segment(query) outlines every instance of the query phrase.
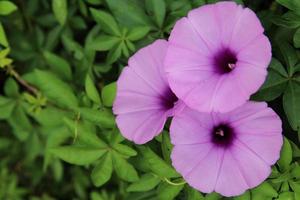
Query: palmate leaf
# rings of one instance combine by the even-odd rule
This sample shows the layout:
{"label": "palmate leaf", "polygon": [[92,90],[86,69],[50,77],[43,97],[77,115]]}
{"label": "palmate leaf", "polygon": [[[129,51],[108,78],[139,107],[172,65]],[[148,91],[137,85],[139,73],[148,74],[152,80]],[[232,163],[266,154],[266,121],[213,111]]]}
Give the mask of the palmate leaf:
{"label": "palmate leaf", "polygon": [[51,101],[56,103],[60,106],[64,107],[65,108],[75,109],[78,105],[78,101],[73,91],[68,84],[63,81],[49,71],[37,70],[34,71],[34,72],[27,74],[24,78],[30,82],[32,84],[39,88],[44,95]]}
{"label": "palmate leaf", "polygon": [[298,57],[296,50],[288,43],[286,42],[282,42],[278,45],[282,56],[283,56],[283,58],[287,67],[287,71],[290,78],[294,73],[294,69],[299,60]]}
{"label": "palmate leaf", "polygon": [[107,182],[111,177],[113,170],[112,162],[111,153],[108,152],[100,159],[96,166],[92,171],[91,176],[93,182],[95,186],[99,187]]}
{"label": "palmate leaf", "polygon": [[122,144],[114,144],[112,147],[118,152],[124,156],[129,157],[136,156],[137,154],[137,152],[133,149],[126,145]]}
{"label": "palmate leaf", "polygon": [[8,119],[11,115],[16,105],[16,101],[14,99],[10,99],[3,96],[0,96],[0,111],[1,109],[0,115],[0,119]]}
{"label": "palmate leaf", "polygon": [[107,51],[118,45],[121,41],[121,38],[115,36],[107,35],[100,35],[96,37],[92,40],[94,41],[89,44],[89,48],[90,48],[97,51]]}
{"label": "palmate leaf", "polygon": [[272,199],[273,197],[277,197],[278,195],[277,191],[273,188],[271,184],[267,182],[264,182],[255,188],[251,190],[251,195],[253,200],[268,199]]}
{"label": "palmate leaf", "polygon": [[117,86],[116,82],[114,82],[109,84],[105,86],[104,86],[101,92],[101,96],[103,101],[103,104],[108,107],[112,107],[113,105],[114,100],[116,95],[117,87]]}
{"label": "palmate leaf", "polygon": [[153,175],[154,174],[149,173],[148,174],[144,174],[139,180],[131,184],[127,189],[128,192],[142,192],[151,190],[157,186],[161,181],[162,180],[158,177]]}
{"label": "palmate leaf", "polygon": [[294,45],[296,48],[300,48],[300,28],[298,28],[294,35],[293,39]]}
{"label": "palmate leaf", "polygon": [[89,108],[80,108],[79,111],[82,118],[87,120],[99,126],[106,128],[111,128],[115,126],[115,120],[113,115],[111,112],[111,111],[105,109],[99,110],[97,110]]}
{"label": "palmate leaf", "polygon": [[262,86],[257,93],[255,93],[252,97],[252,99],[260,101],[270,101],[275,99],[281,95],[283,93],[287,86],[288,82],[288,75],[281,63],[277,60],[273,58],[268,70],[268,75],[266,80]]}
{"label": "palmate leaf", "polygon": [[68,13],[67,4],[67,0],[52,0],[52,9],[57,20],[61,25],[64,25],[66,21]]}
{"label": "palmate leaf", "polygon": [[128,34],[127,38],[131,41],[135,41],[139,40],[143,38],[149,33],[150,29],[148,26],[140,26],[138,27],[132,28]]}
{"label": "palmate leaf", "polygon": [[104,31],[109,34],[118,36],[122,34],[121,33],[119,27],[117,23],[113,17],[113,16],[106,12],[101,10],[96,10],[98,9],[91,8],[90,10],[93,17],[96,22],[100,24]]}
{"label": "palmate leaf", "polygon": [[166,5],[165,0],[150,0],[146,1],[146,8],[148,12],[148,13],[152,14],[155,21],[158,27],[162,27],[163,25],[164,20],[166,15]]}
{"label": "palmate leaf", "polygon": [[24,107],[21,106],[23,105],[19,105],[15,106],[12,113],[11,114],[10,118],[8,118],[8,121],[10,125],[13,129],[14,130],[13,132],[16,137],[21,141],[25,141],[28,137],[32,131],[32,124],[31,124],[29,119],[26,114],[25,111]]}
{"label": "palmate leaf", "polygon": [[288,140],[289,139],[284,138],[284,142],[283,146],[281,150],[280,158],[277,162],[277,164],[278,164],[281,171],[283,172],[287,170],[288,170],[289,167],[291,162],[292,162],[292,148]]}
{"label": "palmate leaf", "polygon": [[201,192],[186,185],[185,190],[187,196],[187,200],[203,200],[205,199]]}
{"label": "palmate leaf", "polygon": [[10,14],[16,10],[17,10],[17,7],[13,2],[6,0],[2,1],[0,1],[0,15],[6,15]]}
{"label": "palmate leaf", "polygon": [[6,35],[3,27],[1,21],[0,24],[0,44],[6,47],[10,46],[8,44],[8,43]]}
{"label": "palmate leaf", "polygon": [[71,80],[72,75],[71,68],[71,67],[67,61],[63,58],[59,56],[48,51],[44,51],[43,54],[46,61],[52,71],[56,73],[59,77],[65,80]]}
{"label": "palmate leaf", "polygon": [[140,146],[138,148],[145,160],[145,162],[147,162],[150,169],[157,175],[163,178],[169,178],[180,177],[180,175],[169,165],[162,159],[157,155],[148,147]]}
{"label": "palmate leaf", "polygon": [[85,90],[87,94],[87,95],[92,101],[96,103],[100,106],[101,105],[101,101],[100,96],[96,87],[94,83],[94,82],[90,76],[91,75],[87,75],[85,81]]}
{"label": "palmate leaf", "polygon": [[277,2],[283,6],[291,10],[298,11],[300,11],[300,1],[296,0],[276,0],[276,2]]}
{"label": "palmate leaf", "polygon": [[95,148],[80,146],[76,146],[72,145],[74,146],[66,146],[56,147],[50,150],[54,155],[67,162],[71,164],[80,165],[88,165],[99,159],[103,154],[107,152],[107,150],[105,149]]}
{"label": "palmate leaf", "polygon": [[167,183],[164,182],[160,184],[157,190],[158,199],[161,200],[173,200],[180,192],[183,189],[184,185],[171,185]]}
{"label": "palmate leaf", "polygon": [[152,24],[144,9],[142,7],[137,0],[106,0],[106,2],[109,8],[113,13],[116,18],[120,24],[130,29],[131,28],[138,26],[152,26]]}
{"label": "palmate leaf", "polygon": [[73,136],[74,136],[76,142],[77,138],[78,140],[78,141],[88,147],[100,148],[103,149],[108,148],[107,144],[98,137],[95,132],[92,126],[87,126],[87,125],[80,122],[73,120],[68,119],[70,118],[64,118],[64,120],[63,120]]}
{"label": "palmate leaf", "polygon": [[283,97],[283,104],[284,110],[292,128],[296,131],[299,128],[300,124],[300,114],[299,116],[300,110],[300,86],[297,82],[291,81],[290,81],[286,90]]}
{"label": "palmate leaf", "polygon": [[134,182],[138,180],[139,178],[137,172],[133,166],[123,158],[120,154],[115,151],[112,151],[112,156],[114,169],[117,175],[122,179],[129,182]]}

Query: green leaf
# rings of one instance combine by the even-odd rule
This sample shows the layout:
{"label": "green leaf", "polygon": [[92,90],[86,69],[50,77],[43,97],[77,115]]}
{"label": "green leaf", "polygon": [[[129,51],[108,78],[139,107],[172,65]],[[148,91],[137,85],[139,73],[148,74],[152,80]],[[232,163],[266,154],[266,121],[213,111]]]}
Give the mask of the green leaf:
{"label": "green leaf", "polygon": [[100,194],[96,192],[92,192],[90,196],[91,196],[91,200],[107,200],[103,198]]}
{"label": "green leaf", "polygon": [[78,140],[88,146],[91,146],[97,148],[107,148],[107,144],[101,140],[91,128],[88,127],[81,123],[71,120],[67,118],[64,118],[63,122],[64,121],[66,125],[73,134],[75,138],[78,137]]}
{"label": "green leaf", "polygon": [[32,131],[32,126],[25,112],[23,107],[20,105],[16,105],[8,121],[10,125],[13,129],[13,134],[21,141],[25,141],[28,137]]}
{"label": "green leaf", "polygon": [[129,0],[106,0],[106,2],[110,9],[116,17],[119,23],[124,26],[128,28],[131,28],[142,25],[150,26],[152,25],[142,6],[141,7],[137,1]]}
{"label": "green leaf", "polygon": [[268,69],[268,75],[266,80],[263,85],[259,90],[259,91],[252,96],[252,98],[256,100],[269,101],[273,100],[280,96],[283,93],[287,86],[288,82],[287,74],[284,68],[278,60],[274,59],[273,58],[269,68]]}
{"label": "green leaf", "polygon": [[87,165],[92,163],[100,158],[107,150],[105,149],[93,148],[77,146],[64,146],[60,147],[57,147],[50,150],[51,153],[63,160],[71,164],[78,165]]}
{"label": "green leaf", "polygon": [[11,99],[1,96],[0,97],[0,111],[1,109],[0,115],[0,119],[8,119],[11,115],[16,105],[16,104],[15,100]]}
{"label": "green leaf", "polygon": [[6,47],[10,46],[8,44],[8,43],[6,35],[3,27],[1,21],[0,24],[0,44]]}
{"label": "green leaf", "polygon": [[298,61],[298,58],[296,50],[289,44],[286,42],[282,42],[279,44],[279,48],[281,52],[285,62],[287,64],[287,68],[288,74],[290,77],[292,76],[294,72],[294,68],[296,65]]}
{"label": "green leaf", "polygon": [[278,199],[276,200],[295,200],[294,197],[294,193],[292,192],[282,192],[284,193],[280,193]]}
{"label": "green leaf", "polygon": [[[78,106],[78,101],[75,95],[69,85],[50,72],[48,71],[36,70],[32,73],[27,75],[27,78],[29,82],[33,84],[41,90],[43,94],[53,102],[63,107],[74,109]],[[26,75],[24,78],[26,79]]]}
{"label": "green leaf", "polygon": [[43,126],[54,127],[59,126],[63,123],[62,118],[63,117],[67,115],[67,113],[63,110],[54,107],[50,107],[50,106],[48,107],[43,109],[39,112],[35,113],[32,114],[36,121],[42,125]]}
{"label": "green leaf", "polygon": [[155,21],[158,26],[158,27],[162,27],[165,18],[166,12],[166,5],[165,0],[147,0],[146,3],[146,7],[151,16],[152,14]]}
{"label": "green leaf", "polygon": [[186,186],[186,188],[187,200],[203,200],[205,199],[203,195],[199,191],[188,186]]}
{"label": "green leaf", "polygon": [[172,148],[173,147],[171,143],[169,133],[167,131],[163,131],[162,136],[161,148],[162,150],[163,156],[165,161],[170,164],[171,162],[171,155],[170,157]]}
{"label": "green leaf", "polygon": [[289,82],[288,86],[283,96],[283,107],[286,114],[289,122],[292,128],[296,131],[300,125],[300,114],[299,116],[300,110],[300,89],[299,84],[296,83],[291,81],[292,82]]}
{"label": "green leaf", "polygon": [[102,157],[96,166],[93,170],[91,176],[91,178],[95,186],[99,187],[106,183],[111,177],[113,169],[112,162],[111,154],[110,153],[106,153],[105,156]]}
{"label": "green leaf", "polygon": [[294,35],[293,39],[294,45],[296,48],[300,48],[300,28],[298,28]]}
{"label": "green leaf", "polygon": [[158,199],[163,200],[171,200],[175,199],[175,198],[180,192],[183,189],[184,185],[176,185],[178,186],[168,184],[164,182],[160,184],[157,190],[158,195]]}
{"label": "green leaf", "polygon": [[71,66],[69,64],[65,59],[48,51],[44,51],[43,54],[45,59],[51,70],[55,73],[61,78],[67,80],[71,80],[72,78]]}
{"label": "green leaf", "polygon": [[300,11],[300,1],[296,0],[276,0],[276,2],[277,2],[283,6],[291,10],[298,11]]}
{"label": "green leaf", "polygon": [[116,144],[112,146],[114,147],[113,148],[118,152],[121,154],[123,154],[124,156],[133,157],[131,156],[136,156],[137,154],[137,152],[133,149],[126,145],[120,144]]}
{"label": "green leaf", "polygon": [[140,27],[136,27],[132,28],[130,32],[128,34],[128,36],[127,36],[130,41],[135,41],[139,40],[143,38],[149,33],[150,29],[150,28],[146,26],[142,26]]}
{"label": "green leaf", "polygon": [[95,37],[93,41],[90,43],[88,47],[94,50],[99,51],[107,51],[118,45],[121,41],[121,38],[115,37],[116,36],[105,35],[102,35]]}
{"label": "green leaf", "polygon": [[65,23],[67,18],[68,12],[67,0],[52,0],[52,9],[57,20],[60,24],[60,25],[64,25]]}
{"label": "green leaf", "polygon": [[8,15],[17,10],[17,6],[13,3],[9,1],[7,1],[3,0],[5,1],[0,1],[0,15]]}
{"label": "green leaf", "polygon": [[76,58],[78,60],[82,60],[84,57],[84,52],[82,47],[78,42],[74,41],[71,37],[64,34],[62,37],[62,40],[65,47],[67,51],[74,53],[74,58]]}
{"label": "green leaf", "polygon": [[103,101],[103,104],[108,107],[112,107],[113,105],[114,100],[116,95],[117,87],[117,86],[116,82],[113,82],[109,84],[105,86],[104,86],[101,92],[101,96]]}
{"label": "green leaf", "polygon": [[112,15],[104,11],[95,9],[94,8],[90,8],[91,13],[95,21],[100,24],[103,29],[105,32],[113,35],[120,36],[121,34],[119,27],[117,23]]}
{"label": "green leaf", "polygon": [[113,161],[113,165],[117,175],[122,179],[129,182],[134,182],[138,180],[139,178],[137,173],[134,167],[130,164],[118,153],[114,151],[112,153]]}
{"label": "green leaf", "polygon": [[157,186],[161,180],[157,177],[150,173],[146,174],[144,174],[139,180],[133,183],[127,188],[127,192],[142,192],[151,190]]}
{"label": "green leaf", "polygon": [[101,105],[101,101],[100,96],[96,87],[93,80],[92,79],[89,75],[87,75],[85,81],[85,90],[87,94],[87,95],[92,101],[96,103],[100,106]]}
{"label": "green leaf", "polygon": [[284,142],[283,146],[281,150],[280,159],[278,160],[278,164],[280,168],[281,171],[284,172],[289,169],[290,164],[292,161],[293,154],[292,153],[292,148],[288,140],[289,139],[284,138]]}
{"label": "green leaf", "polygon": [[115,126],[115,122],[113,114],[107,110],[96,110],[88,108],[80,108],[80,111],[81,117],[97,125],[102,126],[105,128],[110,128]]}
{"label": "green leaf", "polygon": [[267,182],[263,182],[262,184],[255,188],[251,190],[252,195],[252,199],[255,200],[268,199],[272,199],[272,197],[277,197],[277,192],[272,186],[272,185]]}
{"label": "green leaf", "polygon": [[107,61],[106,59],[107,64],[112,64],[118,60],[121,56],[122,52],[123,43],[120,43],[117,47],[110,50],[107,56]]}
{"label": "green leaf", "polygon": [[4,88],[4,93],[9,97],[17,98],[20,94],[19,93],[19,86],[15,80],[11,78],[8,78],[5,83]]}
{"label": "green leaf", "polygon": [[215,192],[211,192],[213,193],[210,193],[205,196],[205,200],[220,200],[221,199],[221,195]]}
{"label": "green leaf", "polygon": [[163,178],[165,177],[167,178],[180,177],[180,175],[170,166],[162,159],[157,155],[148,147],[140,146],[139,149],[145,160],[145,162],[147,162],[149,167],[154,173]]}

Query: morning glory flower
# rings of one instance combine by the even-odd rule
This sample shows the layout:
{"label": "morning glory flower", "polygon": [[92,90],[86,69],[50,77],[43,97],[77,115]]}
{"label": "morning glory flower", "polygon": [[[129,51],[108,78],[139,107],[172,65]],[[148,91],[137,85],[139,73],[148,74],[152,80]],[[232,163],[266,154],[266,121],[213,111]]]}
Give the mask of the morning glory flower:
{"label": "morning glory flower", "polygon": [[116,120],[118,126],[123,136],[128,139],[138,144],[146,143],[161,132],[168,117],[173,116],[176,111],[180,110],[183,104],[179,102],[177,97],[171,90],[166,79],[163,63],[168,44],[166,40],[157,40],[157,41],[135,53],[129,60],[128,67],[124,68],[117,82],[117,93],[113,108],[113,112],[117,115]]}
{"label": "morning glory flower", "polygon": [[248,189],[255,187],[264,181],[271,174],[271,167],[279,159],[281,146],[283,142],[281,121],[277,114],[270,108],[268,108],[266,103],[258,102],[247,102],[247,103],[228,113],[202,113],[191,109],[187,107],[173,118],[170,129],[171,142],[174,146],[171,156],[173,166],[184,178],[188,184],[202,192],[209,193],[214,191],[225,196],[231,196],[240,195]]}
{"label": "morning glory flower", "polygon": [[249,99],[250,95],[254,93],[258,90],[265,80],[267,72],[267,67],[271,59],[271,48],[269,40],[264,34],[264,30],[259,20],[253,11],[233,2],[219,2],[219,3],[202,6],[189,12],[187,17],[180,19],[175,25],[171,33],[169,40],[169,47],[166,55],[165,64],[165,68],[170,86],[178,98],[185,102],[185,104],[192,108],[202,112],[227,112],[232,110],[245,103]]}

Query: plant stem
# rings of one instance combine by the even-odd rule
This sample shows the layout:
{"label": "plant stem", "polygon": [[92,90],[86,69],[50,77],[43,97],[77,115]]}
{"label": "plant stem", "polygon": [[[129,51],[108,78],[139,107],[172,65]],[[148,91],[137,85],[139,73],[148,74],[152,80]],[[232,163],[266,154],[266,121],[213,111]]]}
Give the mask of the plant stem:
{"label": "plant stem", "polygon": [[7,67],[7,71],[9,75],[10,74],[13,77],[23,86],[30,92],[34,94],[35,95],[37,95],[39,93],[37,89],[28,83],[22,78],[18,72],[14,70],[13,65],[12,67],[11,65]]}

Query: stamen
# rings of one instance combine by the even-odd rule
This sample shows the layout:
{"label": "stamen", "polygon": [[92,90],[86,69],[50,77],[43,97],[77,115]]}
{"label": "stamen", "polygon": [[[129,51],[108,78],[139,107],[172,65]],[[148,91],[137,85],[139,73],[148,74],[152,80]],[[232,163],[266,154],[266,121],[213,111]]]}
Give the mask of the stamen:
{"label": "stamen", "polygon": [[218,129],[215,134],[218,135],[222,136],[222,138],[225,134],[223,130],[222,129]]}
{"label": "stamen", "polygon": [[228,67],[232,70],[235,68],[236,64],[232,63],[228,63]]}

